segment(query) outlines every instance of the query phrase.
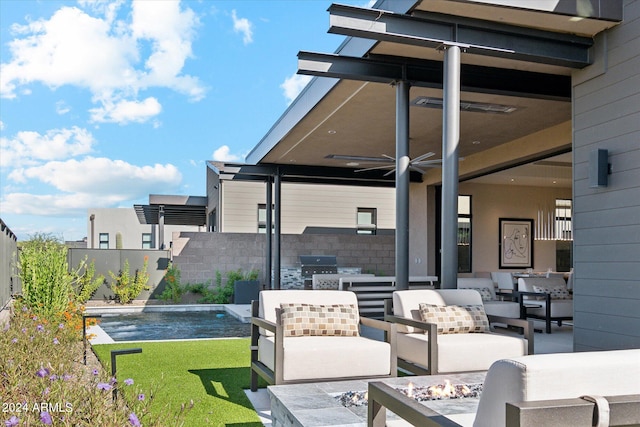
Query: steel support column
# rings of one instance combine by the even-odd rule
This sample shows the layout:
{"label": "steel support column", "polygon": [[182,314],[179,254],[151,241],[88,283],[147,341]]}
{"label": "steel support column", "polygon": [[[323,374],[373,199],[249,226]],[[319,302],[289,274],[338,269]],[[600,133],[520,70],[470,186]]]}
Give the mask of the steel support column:
{"label": "steel support column", "polygon": [[275,198],[274,209],[274,249],[273,282],[273,289],[281,289],[281,208],[281,177],[279,172],[275,175],[274,184],[274,194]]}
{"label": "steel support column", "polygon": [[165,214],[164,205],[160,205],[159,207],[158,220],[158,241],[157,246],[159,250],[165,249],[164,244],[164,232],[165,218]]}
{"label": "steel support column", "polygon": [[458,219],[458,165],[459,157],[458,152],[460,129],[460,48],[456,46],[447,46],[444,51],[444,77],[443,100],[443,143],[442,182],[442,224],[441,283],[441,288],[457,288],[458,259],[457,245]]}
{"label": "steel support column", "polygon": [[405,79],[396,83],[396,220],[395,243],[395,266],[396,286],[398,290],[408,289],[409,273],[409,188],[410,184],[409,129],[409,101],[410,84]]}
{"label": "steel support column", "polygon": [[266,220],[265,265],[265,270],[266,289],[272,289],[273,282],[272,269],[272,261],[273,257],[272,252],[272,241],[273,231],[272,233],[273,215],[272,207],[273,203],[273,179],[269,176],[266,180]]}

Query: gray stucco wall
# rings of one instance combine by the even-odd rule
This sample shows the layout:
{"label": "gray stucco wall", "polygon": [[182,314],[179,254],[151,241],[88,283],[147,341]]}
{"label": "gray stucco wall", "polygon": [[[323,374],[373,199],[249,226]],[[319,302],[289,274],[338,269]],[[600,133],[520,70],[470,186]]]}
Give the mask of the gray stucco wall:
{"label": "gray stucco wall", "polygon": [[[239,233],[202,233],[183,232],[173,234],[173,263],[181,270],[181,283],[201,283],[209,281],[214,284],[216,269],[223,273],[241,268],[245,271],[253,269],[259,270],[261,283],[265,283],[265,236],[261,234]],[[389,235],[299,234],[301,235],[282,235],[282,267],[299,267],[299,255],[336,255],[338,267],[359,267],[364,272],[374,272],[380,275],[395,275],[395,236]]]}
{"label": "gray stucco wall", "polygon": [[[640,72],[640,0],[625,0],[624,5],[624,20],[622,24],[597,37],[597,63],[573,75],[574,127],[574,217],[575,314],[574,347],[576,351],[605,349],[640,348]],[[596,149],[607,149],[612,170],[607,188],[589,188],[589,153]]]}
{"label": "gray stucco wall", "polygon": [[147,250],[87,249],[70,249],[68,253],[68,263],[70,268],[76,268],[86,256],[88,263],[94,262],[95,268],[95,277],[103,275],[107,281],[95,293],[91,300],[103,300],[113,298],[114,294],[109,285],[113,280],[109,274],[110,271],[117,275],[128,259],[130,268],[129,274],[133,276],[143,265],[146,256],[148,260],[147,272],[150,276],[147,284],[151,289],[141,293],[137,300],[146,300],[150,298],[157,298],[164,288],[164,276],[169,263],[170,252],[165,250]]}

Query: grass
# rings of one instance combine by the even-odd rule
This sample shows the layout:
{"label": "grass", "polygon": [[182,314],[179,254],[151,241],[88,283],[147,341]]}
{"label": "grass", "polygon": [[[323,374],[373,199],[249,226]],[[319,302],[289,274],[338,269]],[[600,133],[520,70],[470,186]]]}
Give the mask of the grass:
{"label": "grass", "polygon": [[249,338],[245,338],[205,340],[94,345],[93,349],[105,368],[110,372],[110,351],[115,349],[134,348],[142,348],[142,353],[117,356],[117,377],[119,381],[129,378],[133,378],[136,384],[146,389],[156,388],[150,412],[159,411],[167,411],[178,412],[183,404],[188,408],[193,400],[193,407],[187,410],[184,416],[184,425],[189,426],[263,427],[244,390],[249,388],[250,364]]}

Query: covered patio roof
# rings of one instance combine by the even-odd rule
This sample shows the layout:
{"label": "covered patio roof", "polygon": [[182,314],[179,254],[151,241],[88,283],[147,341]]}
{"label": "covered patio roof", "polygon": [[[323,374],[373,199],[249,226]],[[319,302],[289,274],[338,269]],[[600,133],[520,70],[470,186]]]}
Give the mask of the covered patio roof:
{"label": "covered patio roof", "polygon": [[[443,183],[442,248],[443,277],[450,287],[455,282],[457,259],[455,247],[458,182],[460,178],[478,176],[531,160],[568,152],[571,148],[571,72],[593,63],[593,37],[622,20],[622,1],[578,0],[534,2],[519,0],[380,0],[370,9],[333,5],[329,8],[330,20],[329,31],[349,36],[334,55],[300,52],[298,73],[316,76],[262,140],[247,157],[249,163],[353,168],[354,173],[380,168],[382,159],[394,159],[396,163],[384,167],[396,167],[396,273],[400,287],[408,275],[409,170],[427,166],[423,177],[427,184]],[[442,172],[436,167],[441,158]]]}
{"label": "covered patio roof", "polygon": [[149,195],[149,205],[134,205],[134,209],[139,220],[140,224],[151,224],[182,225],[205,226],[206,222],[207,197],[193,196],[163,195]]}
{"label": "covered patio roof", "polygon": [[[503,168],[526,159],[566,151],[571,146],[571,72],[578,64],[566,61],[541,61],[505,54],[490,56],[468,49],[461,57],[461,101],[479,108],[461,111],[460,156],[466,159],[460,165],[460,178]],[[351,160],[350,157],[375,158],[395,154],[395,92],[391,84],[397,76],[390,74],[377,79],[344,78],[342,67],[336,75],[325,69],[322,78],[314,78],[246,158],[248,163],[342,167],[356,170],[376,165],[372,162]],[[617,24],[622,18],[622,1],[585,1],[572,0],[535,2],[519,0],[490,1],[486,0],[387,0],[377,2],[374,8],[392,12],[381,14],[377,22],[388,30],[394,21],[410,18],[451,28],[472,25],[494,35],[515,27],[532,38],[545,34],[556,34],[558,39],[571,44],[585,44],[600,32]],[[442,87],[443,52],[429,45],[397,36],[384,35],[384,40],[347,37],[334,55],[318,54],[302,51],[299,56],[301,73],[312,74],[303,62],[311,58],[339,56],[343,62],[333,64],[334,70],[353,60],[360,59],[373,66],[406,63],[411,84],[410,101],[410,158],[429,152],[435,153],[434,159],[442,155],[442,111],[435,104],[443,98]],[[348,21],[357,19],[347,15],[354,8],[333,5],[329,10]],[[338,30],[332,14],[326,27],[332,32],[362,34],[360,30]],[[440,182],[440,169],[434,169],[425,174],[426,182]],[[422,34],[411,28],[411,37],[424,36],[426,24],[417,26]],[[491,105],[512,110],[507,114],[491,112]],[[504,148],[500,157],[491,151],[498,147]],[[350,63],[350,72],[364,63]],[[418,78],[410,73],[419,70]]]}

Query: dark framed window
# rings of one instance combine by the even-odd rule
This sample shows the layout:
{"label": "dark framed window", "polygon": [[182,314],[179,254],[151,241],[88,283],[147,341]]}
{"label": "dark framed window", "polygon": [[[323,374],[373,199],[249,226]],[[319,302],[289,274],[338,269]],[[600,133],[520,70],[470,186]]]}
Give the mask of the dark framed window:
{"label": "dark framed window", "polygon": [[142,233],[142,249],[151,249],[153,248],[152,243],[152,234],[150,233]]}
{"label": "dark framed window", "polygon": [[377,208],[357,208],[357,234],[362,234],[375,235],[377,228]]}
{"label": "dark framed window", "polygon": [[[258,228],[258,233],[262,234],[266,234],[267,224],[267,211],[266,204],[258,204],[257,220]],[[273,217],[273,204],[272,206],[272,219]],[[272,231],[273,229],[273,223],[272,225]]]}
{"label": "dark framed window", "polygon": [[458,231],[457,236],[458,258],[458,273],[468,273],[472,272],[472,238],[471,240],[472,232],[471,196],[465,195],[458,195]]}
{"label": "dark framed window", "polygon": [[109,233],[99,233],[99,248],[102,249],[109,249]]}

